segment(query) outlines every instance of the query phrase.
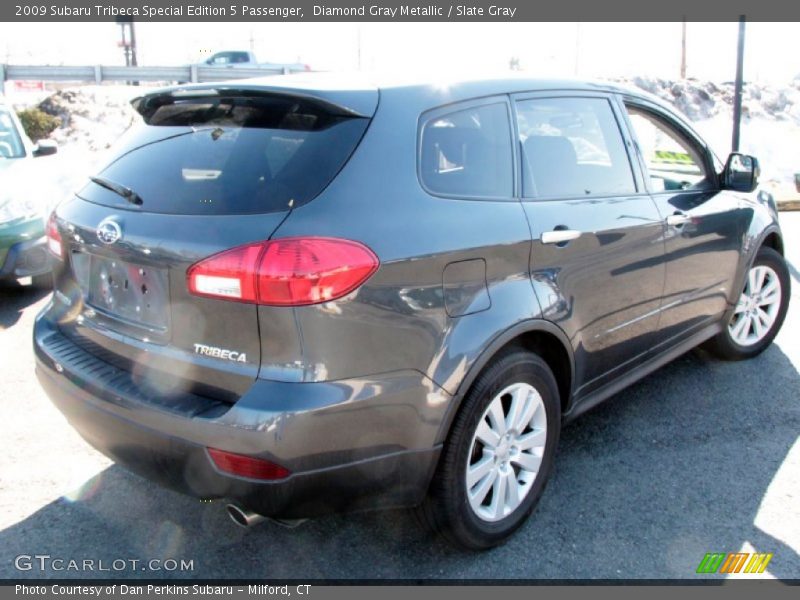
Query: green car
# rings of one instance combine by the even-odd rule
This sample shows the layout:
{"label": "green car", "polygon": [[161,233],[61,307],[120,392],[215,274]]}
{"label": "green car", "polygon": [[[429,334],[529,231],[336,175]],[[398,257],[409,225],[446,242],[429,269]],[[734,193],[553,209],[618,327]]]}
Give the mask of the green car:
{"label": "green car", "polygon": [[42,141],[35,146],[26,135],[14,111],[0,98],[0,284],[31,276],[35,283],[50,283],[49,275],[51,267],[46,245],[45,226],[47,200],[36,191],[43,176],[39,164],[33,164],[32,158],[54,154],[58,148],[52,141]]}

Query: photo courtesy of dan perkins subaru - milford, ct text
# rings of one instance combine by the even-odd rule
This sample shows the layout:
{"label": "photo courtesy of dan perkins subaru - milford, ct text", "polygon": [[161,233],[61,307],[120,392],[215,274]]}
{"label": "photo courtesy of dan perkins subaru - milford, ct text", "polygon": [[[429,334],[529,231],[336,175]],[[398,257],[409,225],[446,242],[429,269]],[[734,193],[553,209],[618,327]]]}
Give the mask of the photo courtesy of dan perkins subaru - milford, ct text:
{"label": "photo courtesy of dan perkins subaru - milford, ct text", "polygon": [[[234,594],[234,586],[226,585],[156,585],[152,584],[132,585],[123,584],[97,585],[68,585],[64,584],[42,585],[28,585],[16,584],[15,589],[15,595],[32,596],[85,596],[124,595],[191,596],[205,595],[214,596]],[[283,585],[256,584],[247,586],[247,595],[290,596],[294,593],[300,596],[309,595],[311,591],[311,585],[307,584]]]}

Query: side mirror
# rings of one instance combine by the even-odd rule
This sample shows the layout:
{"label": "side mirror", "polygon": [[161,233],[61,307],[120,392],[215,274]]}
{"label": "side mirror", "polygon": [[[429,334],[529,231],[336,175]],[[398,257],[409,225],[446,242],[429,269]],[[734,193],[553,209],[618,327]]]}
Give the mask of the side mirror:
{"label": "side mirror", "polygon": [[57,144],[52,140],[40,140],[33,151],[33,156],[36,157],[46,156],[56,154],[58,150]]}
{"label": "side mirror", "polygon": [[757,187],[760,174],[760,170],[758,160],[754,157],[738,153],[730,153],[721,177],[721,184],[723,189],[751,193]]}

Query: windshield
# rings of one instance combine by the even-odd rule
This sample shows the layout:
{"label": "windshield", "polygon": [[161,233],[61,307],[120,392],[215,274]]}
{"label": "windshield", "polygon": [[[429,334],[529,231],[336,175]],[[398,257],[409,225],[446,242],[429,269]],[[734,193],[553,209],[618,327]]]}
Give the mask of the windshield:
{"label": "windshield", "polygon": [[17,130],[10,114],[6,108],[0,106],[0,158],[21,158],[25,156],[25,150],[24,145]]}
{"label": "windshield", "polygon": [[[167,103],[145,113],[146,123],[126,136],[109,164],[97,174],[105,180],[128,189],[141,199],[141,209],[148,212],[207,215],[261,213],[290,209],[313,199],[336,175],[356,147],[369,119],[334,114],[308,101],[284,97],[183,99]],[[95,182],[88,185],[78,194],[86,200],[110,206],[131,208],[131,204],[117,193]]]}

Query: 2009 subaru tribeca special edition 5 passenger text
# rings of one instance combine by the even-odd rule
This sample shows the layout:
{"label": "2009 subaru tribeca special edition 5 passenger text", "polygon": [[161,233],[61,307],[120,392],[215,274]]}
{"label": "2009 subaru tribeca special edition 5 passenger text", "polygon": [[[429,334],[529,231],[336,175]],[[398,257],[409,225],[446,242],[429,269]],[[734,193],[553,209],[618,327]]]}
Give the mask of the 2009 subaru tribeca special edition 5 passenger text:
{"label": "2009 subaru tribeca special edition 5 passenger text", "polygon": [[701,342],[730,360],[754,356],[770,344],[785,318],[790,287],[774,201],[755,190],[759,168],[754,158],[734,153],[723,166],[685,120],[652,97],[609,85],[522,79],[376,86],[313,74],[160,90],[132,101],[145,123],[123,136],[109,162],[76,196],[58,205],[48,225],[49,247],[54,255],[55,296],[37,319],[34,336],[38,377],[49,396],[89,443],[134,472],[200,498],[228,498],[232,517],[246,523],[264,516],[289,521],[344,510],[415,505],[429,525],[462,547],[483,548],[503,542],[530,514],[552,469],[561,424]]}

